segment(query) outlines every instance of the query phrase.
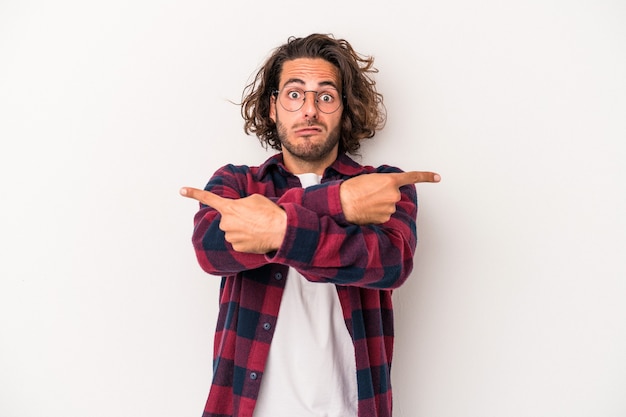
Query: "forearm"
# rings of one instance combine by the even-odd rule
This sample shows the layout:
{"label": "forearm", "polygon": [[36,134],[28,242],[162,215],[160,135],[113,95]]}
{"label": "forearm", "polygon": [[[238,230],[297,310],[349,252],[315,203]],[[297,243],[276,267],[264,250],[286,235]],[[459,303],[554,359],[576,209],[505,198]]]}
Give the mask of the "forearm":
{"label": "forearm", "polygon": [[225,240],[224,233],[219,227],[220,219],[220,215],[213,209],[205,207],[200,209],[194,218],[194,230],[192,236],[192,242],[199,264],[204,271],[210,274],[219,276],[230,275],[246,270],[257,268],[268,263],[267,259],[262,255],[235,251],[229,243]]}
{"label": "forearm", "polygon": [[[362,226],[346,223],[341,214],[320,216],[316,211],[296,203],[282,203],[288,218],[288,225],[283,244],[278,251],[267,258],[269,262],[283,263],[298,269],[308,280],[374,288],[396,288],[404,282],[412,270],[416,241],[415,219],[417,211],[417,206],[414,190],[407,186],[396,212],[389,221],[383,224]],[[320,204],[333,206],[333,202],[324,202]]]}

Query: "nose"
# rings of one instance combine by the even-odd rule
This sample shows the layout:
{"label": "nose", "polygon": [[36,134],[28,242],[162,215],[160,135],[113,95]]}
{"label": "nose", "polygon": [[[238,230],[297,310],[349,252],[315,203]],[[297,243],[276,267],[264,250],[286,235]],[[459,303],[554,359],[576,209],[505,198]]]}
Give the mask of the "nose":
{"label": "nose", "polygon": [[303,94],[305,95],[302,109],[304,112],[305,117],[313,118],[317,118],[318,111],[317,104],[317,91],[307,91]]}

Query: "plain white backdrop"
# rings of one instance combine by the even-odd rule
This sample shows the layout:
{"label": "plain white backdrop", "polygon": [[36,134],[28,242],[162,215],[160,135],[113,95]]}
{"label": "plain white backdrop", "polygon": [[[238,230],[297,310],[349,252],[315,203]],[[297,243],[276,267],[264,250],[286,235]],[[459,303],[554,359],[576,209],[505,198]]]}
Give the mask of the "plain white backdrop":
{"label": "plain white backdrop", "polygon": [[395,294],[397,337],[393,376],[396,417],[626,417],[626,150],[626,3],[617,0],[445,1],[325,1],[297,3],[284,1],[242,2],[115,0],[105,2],[0,0],[0,417],[200,417],[210,383],[212,342],[219,280],[200,271],[189,241],[196,204],[177,195],[181,185],[202,187],[216,169],[226,163],[258,164],[269,156],[254,137],[244,135],[238,107],[232,104],[271,49],[295,35],[324,32],[348,39],[358,51],[376,57],[378,88],[384,94],[390,116],[385,130],[364,145],[360,163],[389,163],[407,170],[433,170],[442,174],[442,183],[419,185],[418,251],[413,275]]}

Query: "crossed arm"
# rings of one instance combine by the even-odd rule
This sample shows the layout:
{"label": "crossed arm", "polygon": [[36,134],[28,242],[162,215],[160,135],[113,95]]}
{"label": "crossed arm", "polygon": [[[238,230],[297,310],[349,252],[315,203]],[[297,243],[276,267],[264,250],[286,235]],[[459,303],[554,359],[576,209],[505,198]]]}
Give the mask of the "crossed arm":
{"label": "crossed arm", "polygon": [[[266,197],[259,194],[255,194],[239,199],[227,199],[208,191],[190,187],[183,187],[180,191],[180,195],[196,200],[217,210],[221,215],[219,228],[225,233],[225,238],[232,246],[235,251],[246,253],[264,254],[278,249],[282,244],[287,226],[287,216],[283,209]],[[440,176],[432,172],[411,171],[398,173],[374,173],[361,175],[344,181],[340,188],[340,200],[345,220],[356,225],[383,224],[396,212],[396,205],[401,198],[400,186],[424,182],[440,182]]]}

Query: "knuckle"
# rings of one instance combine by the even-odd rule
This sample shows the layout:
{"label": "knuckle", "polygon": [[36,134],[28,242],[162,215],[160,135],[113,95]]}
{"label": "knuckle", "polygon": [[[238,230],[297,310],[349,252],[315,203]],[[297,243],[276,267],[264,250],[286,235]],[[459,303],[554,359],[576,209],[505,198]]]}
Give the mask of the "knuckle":
{"label": "knuckle", "polygon": [[396,187],[394,195],[395,202],[397,202],[401,200],[402,195],[400,191]]}

